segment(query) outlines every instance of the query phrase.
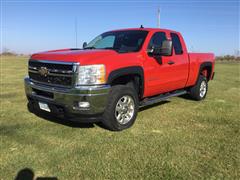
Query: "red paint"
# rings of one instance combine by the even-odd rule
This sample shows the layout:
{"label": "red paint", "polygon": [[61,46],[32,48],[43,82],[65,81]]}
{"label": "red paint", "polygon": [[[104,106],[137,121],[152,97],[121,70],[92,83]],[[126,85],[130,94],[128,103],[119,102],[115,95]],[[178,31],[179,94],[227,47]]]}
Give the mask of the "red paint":
{"label": "red paint", "polygon": [[[121,54],[111,50],[73,50],[67,49],[43,52],[32,55],[31,59],[42,60],[62,61],[69,62],[78,62],[82,65],[99,64],[105,64],[107,72],[107,78],[111,71],[121,68],[125,67],[134,66],[141,66],[144,71],[144,97],[156,95],[161,93],[183,88],[188,87],[194,85],[198,77],[200,67],[202,63],[207,62],[212,62],[213,66],[212,73],[214,72],[214,54],[210,53],[188,53],[184,40],[180,33],[174,31],[163,29],[159,29],[145,28],[143,29],[136,28],[132,29],[123,29],[126,30],[145,30],[149,31],[141,50],[139,52],[129,53],[121,53]],[[183,52],[181,55],[175,55],[175,52],[173,50],[173,55],[168,57],[162,57],[162,64],[160,64],[153,58],[149,56],[146,51],[149,42],[152,36],[156,32],[165,32],[168,39],[171,39],[170,33],[172,32],[177,33],[180,38],[181,44],[182,44]],[[168,61],[173,61],[176,63],[172,65],[168,64]],[[206,71],[202,73],[206,76]]]}

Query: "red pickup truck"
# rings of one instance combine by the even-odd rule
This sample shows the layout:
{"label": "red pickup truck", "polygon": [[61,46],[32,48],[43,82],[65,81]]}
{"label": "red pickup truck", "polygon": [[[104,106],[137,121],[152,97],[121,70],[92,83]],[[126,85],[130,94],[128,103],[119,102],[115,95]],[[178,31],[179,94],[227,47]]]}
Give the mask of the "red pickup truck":
{"label": "red pickup truck", "polygon": [[214,78],[214,54],[210,53],[188,53],[183,37],[179,32],[164,29],[148,28],[135,28],[131,29],[123,29],[106,32],[98,36],[89,43],[84,43],[82,49],[68,49],[56,50],[38,53],[31,56],[28,69],[29,76],[25,78],[25,89],[28,100],[28,108],[30,112],[36,113],[40,111],[45,111],[51,114],[63,116],[73,121],[92,122],[101,121],[108,129],[117,131],[129,128],[135,121],[139,107],[150,105],[166,99],[170,97],[188,94],[193,100],[201,100],[205,98],[208,88],[208,81]]}

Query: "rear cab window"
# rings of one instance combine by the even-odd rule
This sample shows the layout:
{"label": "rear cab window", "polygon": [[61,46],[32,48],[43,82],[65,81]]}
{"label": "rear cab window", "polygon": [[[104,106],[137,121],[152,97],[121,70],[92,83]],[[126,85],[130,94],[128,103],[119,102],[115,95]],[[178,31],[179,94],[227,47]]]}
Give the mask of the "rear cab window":
{"label": "rear cab window", "polygon": [[171,38],[173,43],[173,47],[175,52],[175,55],[179,55],[183,54],[183,51],[181,42],[179,37],[178,34],[174,33],[170,33]]}

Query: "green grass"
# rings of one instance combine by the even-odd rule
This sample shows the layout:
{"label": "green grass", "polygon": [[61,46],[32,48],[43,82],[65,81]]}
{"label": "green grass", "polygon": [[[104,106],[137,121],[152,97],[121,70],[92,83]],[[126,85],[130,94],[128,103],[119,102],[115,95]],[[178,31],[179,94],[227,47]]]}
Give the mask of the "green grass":
{"label": "green grass", "polygon": [[23,79],[27,72],[27,57],[2,57],[1,64],[1,87],[2,91],[1,96],[0,133],[1,140],[0,147],[0,179],[13,179],[22,168],[31,168],[37,177],[56,177],[60,179],[183,179],[240,179],[240,173],[240,92],[240,79],[239,72],[240,64],[216,64],[216,73],[215,80],[209,83],[209,90],[207,98],[201,102],[197,102],[178,97],[170,99],[170,102],[162,104],[140,111],[134,127],[121,132],[111,132],[96,125],[88,128],[67,126],[42,119],[28,112],[26,106],[26,100],[24,92]]}

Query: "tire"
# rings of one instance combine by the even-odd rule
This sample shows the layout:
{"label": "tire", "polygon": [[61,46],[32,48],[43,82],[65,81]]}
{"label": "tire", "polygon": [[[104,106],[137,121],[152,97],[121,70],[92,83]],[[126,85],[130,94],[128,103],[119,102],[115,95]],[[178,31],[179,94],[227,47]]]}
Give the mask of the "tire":
{"label": "tire", "polygon": [[205,76],[201,75],[200,75],[195,86],[191,87],[189,91],[189,94],[191,98],[198,101],[202,100],[206,97],[208,89],[208,82]]}
{"label": "tire", "polygon": [[139,106],[138,97],[135,88],[130,84],[126,84],[128,85],[116,85],[112,87],[109,95],[108,102],[107,106],[103,115],[103,119],[102,122],[104,126],[108,129],[112,131],[120,131],[128,128],[132,126],[134,123],[136,119],[138,111]]}

